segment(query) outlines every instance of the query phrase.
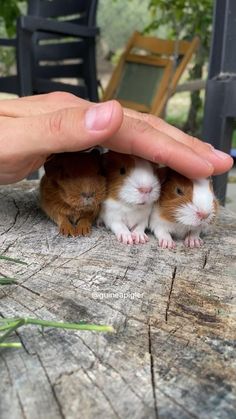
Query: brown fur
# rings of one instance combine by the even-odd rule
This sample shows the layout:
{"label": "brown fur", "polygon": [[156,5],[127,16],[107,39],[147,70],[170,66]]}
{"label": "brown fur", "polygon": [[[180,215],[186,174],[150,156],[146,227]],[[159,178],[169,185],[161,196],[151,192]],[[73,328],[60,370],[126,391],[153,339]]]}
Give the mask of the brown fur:
{"label": "brown fur", "polygon": [[[117,199],[122,186],[127,177],[134,168],[135,166],[135,160],[133,156],[123,154],[109,151],[108,153],[104,154],[103,160],[104,164],[104,169],[106,174],[107,182],[107,197],[110,198]],[[125,174],[121,174],[119,170],[123,168],[125,169]]]}
{"label": "brown fur", "polygon": [[[83,235],[87,235],[90,233],[92,224],[99,214],[101,202],[106,198],[106,182],[105,177],[101,175],[100,158],[98,152],[84,153],[64,153],[55,155],[45,163],[45,174],[41,180],[40,187],[41,207],[45,212],[58,226],[61,234],[74,236]],[[93,194],[90,199],[89,205],[87,205],[86,199],[82,194]]]}
{"label": "brown fur", "polygon": [[[165,219],[171,222],[175,222],[176,220],[175,215],[175,211],[180,205],[185,204],[192,202],[193,192],[193,186],[192,181],[188,179],[180,174],[172,170],[168,169],[166,172],[166,177],[161,188],[161,194],[159,200],[159,204],[161,208],[161,216]],[[176,193],[176,188],[180,188],[184,193],[183,197]]]}

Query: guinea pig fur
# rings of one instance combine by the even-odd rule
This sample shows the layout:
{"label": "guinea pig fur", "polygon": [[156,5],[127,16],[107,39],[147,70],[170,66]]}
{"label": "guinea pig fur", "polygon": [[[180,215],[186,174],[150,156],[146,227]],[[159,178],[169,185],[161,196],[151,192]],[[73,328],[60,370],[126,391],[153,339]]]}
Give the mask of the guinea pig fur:
{"label": "guinea pig fur", "polygon": [[106,182],[105,177],[101,175],[100,157],[100,153],[94,150],[89,153],[74,152],[72,153],[63,153],[52,156],[45,164],[45,174],[41,180],[40,187],[40,192],[41,206],[45,213],[58,225],[60,233],[64,235],[71,236],[87,235],[90,233],[92,224],[99,214],[101,203],[106,198]]}
{"label": "guinea pig fur", "polygon": [[150,219],[149,225],[150,229],[158,240],[160,248],[174,248],[176,245],[172,237],[184,239],[184,244],[188,247],[200,247],[203,242],[200,236],[214,220],[217,212],[218,204],[214,194],[210,179],[205,179],[191,180],[177,173],[170,169],[166,169],[166,178],[162,184],[160,197],[158,202],[154,205]]}
{"label": "guinea pig fur", "polygon": [[113,152],[109,152],[104,155],[104,164],[107,181],[107,197],[102,206],[99,218],[116,236],[119,242],[126,244],[135,244],[144,243],[149,240],[145,232],[153,204],[159,197],[160,191],[160,182],[155,172],[155,168],[153,164],[147,161],[137,157]]}

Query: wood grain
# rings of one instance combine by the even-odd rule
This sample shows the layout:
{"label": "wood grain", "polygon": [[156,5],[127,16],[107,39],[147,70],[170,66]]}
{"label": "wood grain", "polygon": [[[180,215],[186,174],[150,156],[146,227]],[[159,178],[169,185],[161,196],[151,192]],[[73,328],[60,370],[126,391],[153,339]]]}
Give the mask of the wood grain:
{"label": "wood grain", "polygon": [[7,256],[20,258],[29,264],[26,266],[0,260],[0,274],[18,278],[19,284],[0,287],[0,313],[1,317],[28,316],[60,321],[82,321],[114,325],[116,334],[100,334],[92,332],[75,332],[51,329],[42,330],[32,326],[22,328],[13,339],[21,341],[24,348],[16,350],[2,349],[0,353],[0,419],[25,419],[130,418],[135,419],[156,418],[202,418],[210,419],[235,418],[236,400],[236,216],[223,210],[213,232],[206,237],[204,246],[200,249],[186,249],[179,243],[176,251],[160,250],[153,237],[148,244],[141,246],[127,246],[117,243],[113,235],[102,228],[93,230],[91,238],[67,238],[59,236],[57,229],[41,212],[38,206],[37,182],[27,182],[1,188],[0,231],[1,253]]}

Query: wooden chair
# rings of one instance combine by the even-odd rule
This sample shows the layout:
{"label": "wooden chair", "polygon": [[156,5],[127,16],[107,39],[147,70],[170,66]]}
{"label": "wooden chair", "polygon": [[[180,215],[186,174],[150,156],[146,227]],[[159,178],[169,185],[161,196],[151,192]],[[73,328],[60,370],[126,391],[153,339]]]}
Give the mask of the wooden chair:
{"label": "wooden chair", "polygon": [[[2,40],[2,44],[16,47],[17,75],[8,77],[0,77],[0,91],[6,91],[23,96],[41,93],[46,93],[57,90],[66,91],[87,99],[94,101],[98,100],[96,67],[95,42],[98,31],[96,24],[96,13],[98,0],[28,0],[28,7],[26,15],[19,18],[17,25],[17,40]],[[76,79],[78,84],[72,84],[70,79]]]}
{"label": "wooden chair", "polygon": [[199,45],[199,40],[196,36],[191,42],[185,41],[179,41],[165,40],[154,37],[146,36],[141,35],[139,32],[135,32],[131,37],[113,73],[102,99],[104,101],[113,98],[117,99],[122,105],[139,111],[159,115],[163,112],[168,99],[174,92],[178,82],[189,61]]}

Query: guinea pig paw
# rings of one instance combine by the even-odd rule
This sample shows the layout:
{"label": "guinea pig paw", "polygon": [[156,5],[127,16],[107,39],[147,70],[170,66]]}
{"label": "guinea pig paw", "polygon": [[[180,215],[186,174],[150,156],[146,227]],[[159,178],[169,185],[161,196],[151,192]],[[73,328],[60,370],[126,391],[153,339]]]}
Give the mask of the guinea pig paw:
{"label": "guinea pig paw", "polygon": [[168,248],[169,249],[175,249],[176,247],[176,243],[173,241],[171,237],[169,238],[160,238],[158,242],[159,246],[160,247],[164,249]]}
{"label": "guinea pig paw", "polygon": [[195,248],[200,248],[203,244],[203,240],[199,238],[201,237],[189,235],[185,238],[184,243],[186,247]]}
{"label": "guinea pig paw", "polygon": [[88,221],[84,221],[80,223],[79,223],[76,228],[76,235],[79,236],[86,236],[90,235],[91,231],[91,225]]}
{"label": "guinea pig paw", "polygon": [[147,235],[143,232],[141,232],[133,231],[132,234],[133,242],[136,244],[144,244],[149,241],[149,239]]}
{"label": "guinea pig paw", "polygon": [[116,236],[119,242],[125,244],[133,244],[133,238],[131,233],[126,233],[127,232],[123,233],[118,233],[117,236]]}
{"label": "guinea pig paw", "polygon": [[59,229],[60,233],[65,236],[74,236],[76,235],[74,226],[68,221],[66,220],[62,222]]}

